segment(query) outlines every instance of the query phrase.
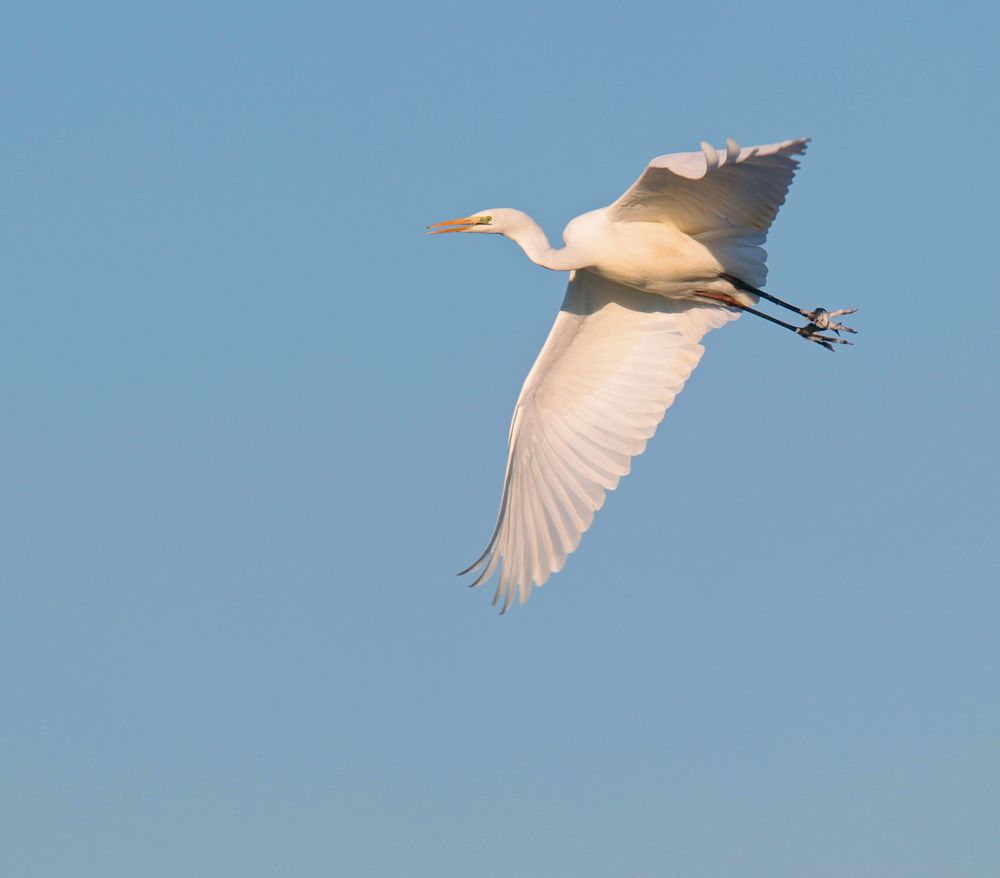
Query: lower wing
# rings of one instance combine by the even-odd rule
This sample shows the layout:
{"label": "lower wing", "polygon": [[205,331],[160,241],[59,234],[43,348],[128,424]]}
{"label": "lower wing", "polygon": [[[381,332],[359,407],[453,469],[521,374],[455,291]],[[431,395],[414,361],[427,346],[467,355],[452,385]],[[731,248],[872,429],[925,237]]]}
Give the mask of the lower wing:
{"label": "lower wing", "polygon": [[522,604],[534,586],[541,586],[553,572],[558,572],[591,524],[606,495],[630,469],[631,458],[641,453],[705,351],[699,342],[705,333],[739,316],[734,310],[714,305],[665,298],[620,285],[582,269],[571,275],[565,298],[554,325],[520,392],[510,428],[507,464],[498,520],[485,552],[464,574],[482,568],[474,586],[487,581],[500,565],[500,578],[494,601],[507,610],[516,592]]}

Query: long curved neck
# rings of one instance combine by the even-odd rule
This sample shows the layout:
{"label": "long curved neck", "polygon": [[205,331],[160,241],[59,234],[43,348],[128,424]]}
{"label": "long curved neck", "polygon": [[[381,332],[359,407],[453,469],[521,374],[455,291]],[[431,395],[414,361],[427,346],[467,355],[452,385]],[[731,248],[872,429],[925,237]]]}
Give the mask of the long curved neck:
{"label": "long curved neck", "polygon": [[560,249],[552,248],[544,231],[531,217],[524,215],[518,224],[503,234],[519,245],[531,261],[545,268],[556,271],[568,271],[586,267],[587,263],[569,246]]}

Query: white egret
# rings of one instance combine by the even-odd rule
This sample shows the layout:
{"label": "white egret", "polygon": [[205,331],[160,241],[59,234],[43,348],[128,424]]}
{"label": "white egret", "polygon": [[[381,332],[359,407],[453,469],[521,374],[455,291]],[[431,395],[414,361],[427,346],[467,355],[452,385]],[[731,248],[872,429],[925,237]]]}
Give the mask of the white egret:
{"label": "white egret", "polygon": [[[495,601],[506,611],[516,594],[522,604],[532,590],[562,568],[609,492],[630,469],[631,458],[640,453],[702,356],[701,337],[747,311],[776,323],[828,349],[848,341],[822,332],[854,331],[835,320],[856,310],[803,310],[762,291],[767,272],[763,244],[808,143],[807,138],[745,149],[729,138],[723,151],[702,142],[701,151],[654,157],[637,181],[612,205],[576,217],[565,227],[563,249],[552,248],[539,224],[517,209],[491,209],[430,226],[434,233],[469,232],[504,235],[516,242],[533,262],[548,269],[570,272],[568,288],[556,321],[520,392],[509,429],[508,454],[499,514],[486,550],[463,574],[482,569],[473,585],[484,583],[501,567]],[[760,297],[804,316],[807,324],[797,327],[755,309]]]}

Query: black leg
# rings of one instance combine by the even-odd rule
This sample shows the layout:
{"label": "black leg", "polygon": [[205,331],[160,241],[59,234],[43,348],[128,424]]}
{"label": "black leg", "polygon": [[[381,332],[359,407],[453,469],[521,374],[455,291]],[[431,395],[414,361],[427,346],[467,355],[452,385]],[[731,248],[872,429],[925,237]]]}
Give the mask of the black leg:
{"label": "black leg", "polygon": [[843,331],[856,334],[857,330],[834,321],[834,318],[854,313],[858,309],[840,309],[831,313],[821,307],[810,311],[797,307],[753,286],[730,274],[722,273],[718,277],[729,282],[738,289],[761,297],[777,305],[806,317],[815,328],[821,330]]}
{"label": "black leg", "polygon": [[742,304],[731,296],[725,294],[698,290],[697,295],[726,305],[761,318],[794,332],[800,336],[821,345],[828,350],[833,351],[833,344],[852,344],[848,341],[819,334],[821,327],[811,322],[803,327],[797,327],[754,308]]}
{"label": "black leg", "polygon": [[809,317],[811,312],[801,309],[751,285],[732,275],[723,273],[718,276],[729,282],[738,289],[758,296],[784,308],[804,316]]}

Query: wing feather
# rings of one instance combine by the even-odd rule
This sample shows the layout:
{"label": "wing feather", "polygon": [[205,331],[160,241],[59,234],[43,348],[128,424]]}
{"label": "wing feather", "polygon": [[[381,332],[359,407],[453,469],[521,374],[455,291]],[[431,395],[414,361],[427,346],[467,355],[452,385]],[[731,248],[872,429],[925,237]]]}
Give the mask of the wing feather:
{"label": "wing feather", "polygon": [[617,220],[646,221],[669,221],[682,231],[692,236],[724,234],[730,238],[736,230],[749,237],[753,232],[765,236],[784,200],[798,165],[797,157],[805,152],[809,139],[800,139],[744,149],[730,139],[725,152],[716,151],[710,144],[702,144],[702,151],[665,155],[652,159],[640,178],[610,207]]}
{"label": "wing feather", "polygon": [[497,522],[486,550],[467,572],[483,569],[473,585],[488,581],[499,568],[500,574],[494,601],[505,611],[516,597],[523,604],[534,586],[542,586],[551,574],[560,570],[604,502],[605,496],[631,468],[631,459],[642,452],[704,351],[699,342],[706,332],[738,316],[731,309],[646,294],[612,282],[587,271],[577,271],[571,277],[561,311],[521,391],[511,423],[504,487]]}

